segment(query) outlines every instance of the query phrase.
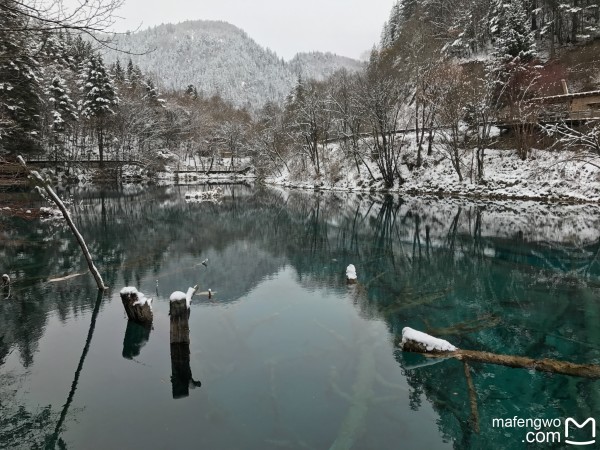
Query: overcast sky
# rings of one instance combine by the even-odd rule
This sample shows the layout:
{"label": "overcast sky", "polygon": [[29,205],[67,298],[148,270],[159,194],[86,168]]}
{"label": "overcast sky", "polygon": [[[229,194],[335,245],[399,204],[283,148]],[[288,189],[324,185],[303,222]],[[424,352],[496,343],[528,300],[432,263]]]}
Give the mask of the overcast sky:
{"label": "overcast sky", "polygon": [[287,60],[292,58],[297,52],[314,51],[329,51],[341,55],[358,58],[371,48],[379,40],[382,27],[395,0],[192,0],[125,0],[125,4],[116,14],[121,17],[114,26],[115,31],[125,31],[134,29],[141,25],[141,29],[164,23],[175,23],[186,20],[223,20],[241,28],[261,46],[268,47]]}

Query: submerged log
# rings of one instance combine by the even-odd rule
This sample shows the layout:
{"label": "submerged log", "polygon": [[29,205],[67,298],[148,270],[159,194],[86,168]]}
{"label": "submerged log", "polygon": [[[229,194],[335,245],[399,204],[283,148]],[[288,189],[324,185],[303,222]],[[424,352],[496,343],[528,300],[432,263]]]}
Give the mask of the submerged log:
{"label": "submerged log", "polygon": [[600,365],[592,364],[578,364],[570,362],[550,359],[536,359],[519,356],[498,354],[480,351],[458,349],[446,341],[428,335],[406,327],[403,331],[403,336],[401,344],[402,350],[408,352],[421,353],[431,357],[448,358],[453,358],[464,361],[471,361],[506,366],[516,368],[533,369],[539,371],[586,378],[596,379],[600,378]]}
{"label": "submerged log", "polygon": [[125,287],[120,292],[120,296],[128,318],[130,320],[140,324],[150,324],[153,320],[153,314],[151,305],[152,299],[146,297],[134,287]]}

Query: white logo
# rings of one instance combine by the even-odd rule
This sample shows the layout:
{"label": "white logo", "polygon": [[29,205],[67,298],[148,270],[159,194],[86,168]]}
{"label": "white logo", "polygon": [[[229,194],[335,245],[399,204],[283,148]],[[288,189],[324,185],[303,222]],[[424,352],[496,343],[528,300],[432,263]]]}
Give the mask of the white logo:
{"label": "white logo", "polygon": [[[596,422],[594,418],[588,418],[584,423],[580,424],[572,418],[567,418],[565,422],[565,441],[567,444],[581,446],[594,444],[596,435]],[[569,425],[572,424],[576,427],[580,429],[587,425],[591,421],[592,429],[592,436],[593,440],[582,442],[569,440]]]}

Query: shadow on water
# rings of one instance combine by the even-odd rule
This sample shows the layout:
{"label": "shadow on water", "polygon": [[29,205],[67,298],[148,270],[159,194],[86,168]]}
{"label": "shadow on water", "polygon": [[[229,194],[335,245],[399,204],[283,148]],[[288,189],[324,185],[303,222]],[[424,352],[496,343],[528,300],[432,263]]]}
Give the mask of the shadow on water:
{"label": "shadow on water", "polygon": [[128,320],[124,338],[122,356],[126,359],[132,360],[140,355],[141,350],[149,340],[152,327],[151,325],[145,325],[139,324],[131,320]]}
{"label": "shadow on water", "polygon": [[54,449],[58,443],[59,448],[64,448],[65,446],[64,442],[60,438],[61,431],[77,389],[82,369],[91,344],[101,303],[102,302],[104,293],[99,290],[95,305],[93,310],[89,329],[83,350],[76,369],[67,400],[63,406],[57,423],[54,432],[46,445],[46,449]]}

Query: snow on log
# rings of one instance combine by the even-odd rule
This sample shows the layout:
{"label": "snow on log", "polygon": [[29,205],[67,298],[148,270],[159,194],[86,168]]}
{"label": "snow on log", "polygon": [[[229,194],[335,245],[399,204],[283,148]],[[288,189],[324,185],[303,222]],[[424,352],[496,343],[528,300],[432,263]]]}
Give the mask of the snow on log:
{"label": "snow on log", "polygon": [[400,345],[403,351],[426,354],[431,357],[454,358],[464,361],[473,361],[483,363],[499,365],[516,368],[532,369],[538,371],[587,378],[600,379],[600,365],[594,364],[578,364],[564,361],[549,359],[534,359],[520,356],[496,354],[488,352],[459,349],[448,342],[410,328],[406,326],[403,330],[402,341]]}
{"label": "snow on log", "polygon": [[170,318],[170,340],[171,344],[189,344],[189,318],[191,302],[193,296],[197,290],[197,284],[196,286],[188,288],[187,294],[177,290],[170,295],[170,308],[169,312]]}
{"label": "snow on log", "polygon": [[403,349],[407,347],[411,349],[406,351],[425,353],[434,351],[443,352],[452,352],[457,350],[457,348],[445,340],[434,337],[406,326],[402,331],[402,340],[401,344]]}
{"label": "snow on log", "polygon": [[207,201],[212,202],[218,202],[219,198],[223,196],[222,188],[218,187],[212,190],[201,191],[187,192],[185,195],[185,200],[188,202],[197,202],[199,203]]}
{"label": "snow on log", "polygon": [[357,279],[357,276],[355,266],[351,264],[347,266],[346,271],[346,278],[349,283],[356,283]]}
{"label": "snow on log", "polygon": [[151,323],[153,319],[152,305],[152,299],[147,297],[142,293],[137,291],[136,287],[125,287],[120,292],[121,299],[123,303],[128,319],[141,324],[146,324]]}

